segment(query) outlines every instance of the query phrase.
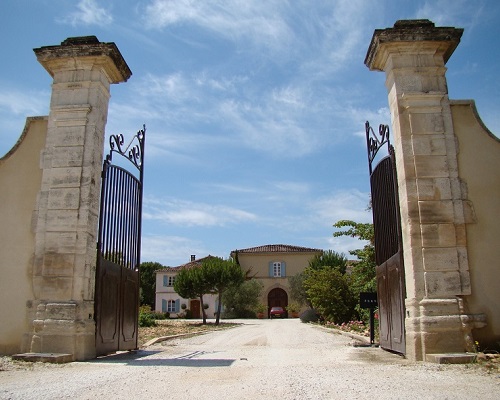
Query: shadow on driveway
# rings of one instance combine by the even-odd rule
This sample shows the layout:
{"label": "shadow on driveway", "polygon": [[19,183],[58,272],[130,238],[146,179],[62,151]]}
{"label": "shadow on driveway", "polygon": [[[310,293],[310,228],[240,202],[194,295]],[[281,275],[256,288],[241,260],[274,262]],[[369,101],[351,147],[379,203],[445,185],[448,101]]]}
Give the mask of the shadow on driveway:
{"label": "shadow on driveway", "polygon": [[87,362],[89,363],[108,364],[125,364],[131,366],[160,366],[183,367],[194,367],[198,368],[203,367],[230,367],[236,360],[232,359],[200,358],[196,358],[207,353],[203,352],[196,352],[174,358],[147,358],[163,351],[158,351],[138,350],[136,351],[125,352],[101,357]]}

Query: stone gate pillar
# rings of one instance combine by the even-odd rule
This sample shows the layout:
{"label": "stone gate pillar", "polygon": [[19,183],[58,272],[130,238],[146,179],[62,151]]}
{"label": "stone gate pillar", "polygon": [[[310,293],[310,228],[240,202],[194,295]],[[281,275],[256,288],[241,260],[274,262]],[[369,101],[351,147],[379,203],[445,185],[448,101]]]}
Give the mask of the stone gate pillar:
{"label": "stone gate pillar", "polygon": [[468,347],[467,338],[462,327],[463,297],[470,294],[470,285],[465,224],[474,220],[471,204],[467,201],[466,186],[459,180],[457,160],[457,143],[453,126],[447,88],[445,64],[459,43],[463,30],[450,27],[437,27],[429,20],[396,21],[393,28],[375,31],[364,63],[372,70],[385,71],[392,123],[392,129],[396,158],[402,228],[402,234],[406,279],[406,337],[407,355],[410,359],[421,360],[429,359],[431,354],[441,353],[464,352]]}
{"label": "stone gate pillar", "polygon": [[42,183],[33,220],[35,232],[35,252],[33,266],[33,284],[34,300],[28,302],[28,317],[32,322],[32,330],[26,334],[23,346],[25,351],[36,353],[69,353],[75,361],[95,357],[94,295],[96,260],[96,238],[98,225],[100,178],[103,155],[104,135],[110,92],[110,84],[124,82],[131,76],[131,72],[115,44],[99,42],[95,36],[67,39],[59,45],[33,49],[38,60],[53,78],[52,91],[46,145],[41,155]]}

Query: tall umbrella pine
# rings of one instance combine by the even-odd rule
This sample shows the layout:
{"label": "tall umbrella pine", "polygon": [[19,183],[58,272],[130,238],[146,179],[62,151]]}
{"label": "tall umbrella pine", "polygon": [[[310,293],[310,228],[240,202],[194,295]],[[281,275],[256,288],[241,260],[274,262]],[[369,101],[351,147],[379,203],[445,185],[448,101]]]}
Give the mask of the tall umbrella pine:
{"label": "tall umbrella pine", "polygon": [[182,297],[188,299],[199,298],[202,310],[203,324],[206,324],[207,317],[205,309],[203,306],[204,302],[203,299],[203,295],[210,292],[210,283],[205,278],[202,268],[192,268],[190,269],[183,269],[179,271],[174,282],[174,290]]}
{"label": "tall umbrella pine", "polygon": [[203,275],[207,283],[211,289],[211,293],[218,295],[218,302],[216,316],[216,325],[219,325],[221,312],[223,292],[231,285],[236,285],[243,282],[245,278],[245,275],[241,268],[234,259],[230,258],[226,260],[219,257],[210,257],[203,261],[201,270],[203,271]]}

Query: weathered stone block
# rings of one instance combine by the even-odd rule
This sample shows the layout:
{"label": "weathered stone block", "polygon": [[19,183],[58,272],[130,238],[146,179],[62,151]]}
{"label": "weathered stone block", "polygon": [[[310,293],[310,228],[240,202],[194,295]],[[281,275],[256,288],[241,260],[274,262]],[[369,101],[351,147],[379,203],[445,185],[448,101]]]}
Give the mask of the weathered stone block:
{"label": "weathered stone block", "polygon": [[424,271],[455,271],[459,269],[459,263],[457,250],[454,246],[450,248],[423,248],[423,253]]}
{"label": "weathered stone block", "polygon": [[46,252],[43,257],[43,267],[42,272],[45,277],[52,276],[69,277],[73,276],[74,272],[74,254],[72,253]]}
{"label": "weathered stone block", "polygon": [[67,167],[65,168],[53,168],[51,171],[51,175],[50,184],[51,188],[57,188],[80,187],[81,180],[82,176],[82,167]]}
{"label": "weathered stone block", "polygon": [[475,212],[474,207],[472,202],[468,200],[454,200],[455,213],[457,216],[457,223],[469,224],[472,223],[477,223],[477,218]]}
{"label": "weathered stone block", "polygon": [[75,345],[75,341],[76,337],[68,335],[57,334],[57,330],[52,332],[54,333],[41,336],[41,347],[40,352],[61,353],[65,353],[74,354]]}
{"label": "weathered stone block", "polygon": [[81,167],[83,158],[84,148],[83,146],[60,146],[53,149],[53,154],[52,165],[54,168],[67,167]]}
{"label": "weathered stone block", "polygon": [[47,210],[46,229],[49,233],[51,231],[57,232],[66,231],[76,231],[79,214],[77,210]]}
{"label": "weathered stone block", "polygon": [[74,303],[47,303],[46,308],[46,318],[56,320],[69,320],[73,321],[76,319],[77,305]]}
{"label": "weathered stone block", "polygon": [[80,204],[80,188],[54,188],[50,189],[48,199],[48,209],[67,209],[65,210],[74,209],[78,209]]}
{"label": "weathered stone block", "polygon": [[46,238],[45,247],[47,252],[52,253],[62,253],[60,254],[70,253],[74,254],[76,246],[77,240],[77,233],[73,231],[74,232],[46,232]]}
{"label": "weathered stone block", "polygon": [[425,155],[436,156],[441,155],[441,156],[446,154],[446,147],[444,137],[440,136],[431,135],[433,136],[413,135],[412,138],[412,151],[414,155]]}
{"label": "weathered stone block", "polygon": [[449,177],[449,169],[448,160],[446,156],[427,156],[419,155],[414,157],[414,165],[416,173],[416,178],[437,177]]}
{"label": "weathered stone block", "polygon": [[418,193],[418,200],[451,200],[451,191],[450,180],[447,178],[418,178],[416,182]]}
{"label": "weathered stone block", "polygon": [[454,216],[454,209],[453,202],[449,200],[444,200],[442,201],[419,201],[418,204],[420,218],[420,222],[424,224],[429,223],[453,223],[455,219]]}
{"label": "weathered stone block", "polygon": [[454,224],[421,224],[422,246],[425,247],[453,247],[457,245],[456,230]]}
{"label": "weathered stone block", "polygon": [[[444,133],[444,127],[443,116],[439,113],[420,113],[410,112],[410,121],[411,131],[413,135],[418,134],[429,134]],[[426,103],[430,100],[426,99]],[[440,145],[444,146],[444,142]]]}
{"label": "weathered stone block", "polygon": [[60,146],[85,146],[85,126],[72,126],[70,127],[65,127],[64,129],[56,130],[54,134],[57,138],[57,144]]}
{"label": "weathered stone block", "polygon": [[426,271],[424,275],[426,294],[428,298],[444,298],[452,296],[461,295],[462,291],[461,281],[459,271]]}
{"label": "weathered stone block", "polygon": [[64,276],[44,276],[40,277],[34,277],[34,284],[37,284],[37,290],[38,298],[46,299],[50,299],[52,301],[66,301],[71,298],[72,290],[73,278]]}

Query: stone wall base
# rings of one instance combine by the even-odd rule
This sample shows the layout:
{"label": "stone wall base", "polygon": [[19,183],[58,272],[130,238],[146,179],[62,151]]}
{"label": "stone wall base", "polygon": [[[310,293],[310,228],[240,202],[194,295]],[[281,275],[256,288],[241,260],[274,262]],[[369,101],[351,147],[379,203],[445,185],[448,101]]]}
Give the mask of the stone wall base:
{"label": "stone wall base", "polygon": [[82,305],[75,302],[42,303],[42,302],[37,305],[35,318],[32,325],[33,329],[27,336],[25,343],[28,348],[23,350],[30,353],[57,353],[72,354],[72,360],[81,360],[92,359],[96,357],[95,344],[95,322],[93,318],[93,302],[91,313],[84,312],[91,306],[90,302],[82,302]]}
{"label": "stone wall base", "polygon": [[463,326],[459,303],[459,299],[425,299],[418,301],[414,299],[406,301],[406,311],[407,313],[405,322],[406,332],[406,341],[407,357],[412,360],[419,361],[426,360],[427,355],[449,353],[463,353],[471,350],[469,345],[470,340],[467,336],[467,331]]}

